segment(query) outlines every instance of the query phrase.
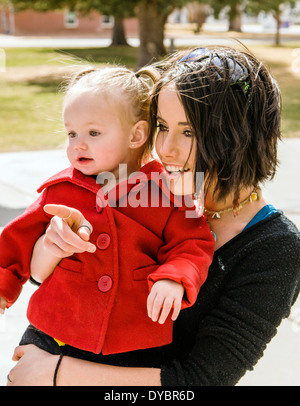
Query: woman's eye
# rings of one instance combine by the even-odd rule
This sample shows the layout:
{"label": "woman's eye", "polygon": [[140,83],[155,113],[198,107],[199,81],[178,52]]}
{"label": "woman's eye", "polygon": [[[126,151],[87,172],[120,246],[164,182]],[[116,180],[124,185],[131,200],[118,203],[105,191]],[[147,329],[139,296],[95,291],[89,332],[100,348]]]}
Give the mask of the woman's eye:
{"label": "woman's eye", "polygon": [[185,130],[184,133],[185,136],[188,137],[192,137],[193,135],[193,134],[192,130]]}
{"label": "woman's eye", "polygon": [[93,137],[100,135],[101,133],[97,131],[90,131],[89,134]]}
{"label": "woman's eye", "polygon": [[168,128],[164,125],[160,123],[159,124],[158,122],[157,127],[160,132],[164,132],[168,131]]}

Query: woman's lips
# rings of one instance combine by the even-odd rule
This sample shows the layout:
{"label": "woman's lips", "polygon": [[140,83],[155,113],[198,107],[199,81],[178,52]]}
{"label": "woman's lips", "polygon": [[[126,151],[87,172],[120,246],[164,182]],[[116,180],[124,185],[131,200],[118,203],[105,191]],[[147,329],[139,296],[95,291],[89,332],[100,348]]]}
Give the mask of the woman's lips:
{"label": "woman's lips", "polygon": [[176,181],[175,180],[180,178],[184,173],[189,171],[190,169],[175,165],[164,165],[165,171],[166,169],[168,179]]}

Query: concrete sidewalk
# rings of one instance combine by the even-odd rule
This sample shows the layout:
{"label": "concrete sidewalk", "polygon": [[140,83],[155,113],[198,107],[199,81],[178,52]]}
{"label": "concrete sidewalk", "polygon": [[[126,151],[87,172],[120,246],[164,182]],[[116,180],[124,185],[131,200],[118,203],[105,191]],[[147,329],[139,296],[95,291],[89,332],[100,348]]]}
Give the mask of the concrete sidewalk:
{"label": "concrete sidewalk", "polygon": [[[36,189],[43,181],[56,172],[69,165],[64,150],[55,150],[53,151],[43,151],[6,153],[0,154],[0,229],[9,221],[24,210],[37,196]],[[246,374],[239,383],[240,386],[262,385],[279,386],[299,386],[300,382],[300,298],[293,307],[290,318],[282,322],[277,335],[268,346],[263,357],[253,371]],[[288,139],[280,144],[279,153],[281,164],[276,177],[264,190],[264,196],[279,209],[283,210],[288,217],[300,228],[300,167],[299,163],[300,149],[300,138],[296,139]],[[20,297],[14,306],[6,311],[6,316],[0,316],[0,386],[6,384],[6,376],[10,369],[15,364],[10,360],[15,347],[28,323],[26,317],[26,309],[29,298],[35,289],[30,283],[26,284]]]}

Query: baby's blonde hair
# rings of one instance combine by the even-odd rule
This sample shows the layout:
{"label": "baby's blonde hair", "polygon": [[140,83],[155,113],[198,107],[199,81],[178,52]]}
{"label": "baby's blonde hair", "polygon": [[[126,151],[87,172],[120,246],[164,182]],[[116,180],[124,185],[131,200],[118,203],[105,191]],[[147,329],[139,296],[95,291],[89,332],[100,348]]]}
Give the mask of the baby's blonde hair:
{"label": "baby's blonde hair", "polygon": [[[134,125],[137,121],[144,120],[149,121],[150,93],[152,86],[159,78],[159,74],[154,69],[148,68],[142,69],[136,73],[125,67],[118,66],[118,67],[97,68],[89,67],[75,74],[70,80],[65,90],[65,98],[77,91],[86,91],[114,97],[114,102],[118,103],[120,108],[125,112],[124,117]],[[141,152],[141,161],[148,158],[151,148],[147,140]]]}

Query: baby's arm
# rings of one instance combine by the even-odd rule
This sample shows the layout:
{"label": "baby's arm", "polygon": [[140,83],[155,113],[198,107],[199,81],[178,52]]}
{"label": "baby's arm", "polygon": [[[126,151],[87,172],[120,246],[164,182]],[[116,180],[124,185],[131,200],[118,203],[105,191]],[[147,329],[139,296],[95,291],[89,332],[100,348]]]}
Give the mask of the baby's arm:
{"label": "baby's arm", "polygon": [[92,226],[78,210],[61,205],[48,204],[44,206],[44,210],[49,214],[53,215],[45,234],[38,239],[34,247],[31,262],[31,277],[38,282],[43,282],[54,270],[62,258],[68,257],[76,253],[81,253],[86,251],[91,253],[95,252],[96,248],[92,243],[88,242],[92,230]]}
{"label": "baby's arm", "polygon": [[185,290],[182,284],[176,282],[168,279],[163,279],[154,283],[152,287],[149,295],[147,301],[147,307],[148,315],[155,323],[158,319],[158,323],[162,324],[164,323],[172,308],[173,308],[173,312],[171,317],[174,322],[180,313],[182,300]]}
{"label": "baby's arm", "polygon": [[52,255],[51,253],[45,245],[44,240],[46,235],[44,233],[37,241],[34,247],[31,260],[30,269],[31,276],[36,282],[41,283],[50,276],[62,258]]}

